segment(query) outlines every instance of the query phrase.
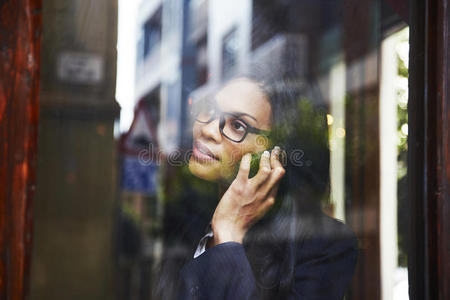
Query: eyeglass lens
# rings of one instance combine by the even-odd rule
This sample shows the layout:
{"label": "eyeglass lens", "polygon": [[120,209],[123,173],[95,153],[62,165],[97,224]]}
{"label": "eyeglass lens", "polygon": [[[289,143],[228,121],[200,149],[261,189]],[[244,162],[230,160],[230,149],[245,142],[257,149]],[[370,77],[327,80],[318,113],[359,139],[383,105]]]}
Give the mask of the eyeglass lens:
{"label": "eyeglass lens", "polygon": [[230,139],[236,141],[241,141],[246,134],[247,130],[247,128],[246,124],[242,122],[243,121],[238,118],[234,117],[235,116],[225,114],[223,117],[224,119],[224,125],[222,130],[224,135],[225,135]]}
{"label": "eyeglass lens", "polygon": [[[221,119],[223,123],[221,130],[223,135],[230,139],[234,141],[241,141],[246,134],[247,130],[247,125],[240,119],[230,114],[222,113],[221,115]],[[203,123],[207,123],[213,120],[217,114],[217,110],[213,103],[204,101],[196,104],[198,105],[193,106],[193,114],[196,120]]]}

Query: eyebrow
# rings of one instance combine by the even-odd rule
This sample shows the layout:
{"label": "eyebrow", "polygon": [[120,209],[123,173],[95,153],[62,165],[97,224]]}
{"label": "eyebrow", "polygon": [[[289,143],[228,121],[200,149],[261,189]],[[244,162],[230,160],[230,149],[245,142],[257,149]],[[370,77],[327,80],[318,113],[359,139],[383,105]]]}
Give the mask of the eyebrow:
{"label": "eyebrow", "polygon": [[[232,114],[239,117],[242,116],[247,116],[251,118],[257,122],[257,119],[251,115],[247,113],[243,112],[232,111],[228,112],[226,112]],[[217,99],[214,99],[214,102],[215,106],[219,108],[220,109],[219,105],[218,107]]]}
{"label": "eyebrow", "polygon": [[227,112],[229,113],[239,117],[242,116],[247,116],[251,118],[256,121],[258,120],[254,117],[246,113],[242,112],[237,112],[233,111],[231,112]]}

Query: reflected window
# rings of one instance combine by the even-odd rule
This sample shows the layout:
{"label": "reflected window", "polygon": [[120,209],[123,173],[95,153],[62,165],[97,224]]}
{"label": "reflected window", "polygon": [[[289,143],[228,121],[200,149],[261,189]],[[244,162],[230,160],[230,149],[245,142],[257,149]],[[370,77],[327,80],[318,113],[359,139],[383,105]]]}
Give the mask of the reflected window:
{"label": "reflected window", "polygon": [[151,18],[145,23],[144,28],[144,37],[143,48],[144,46],[143,53],[144,59],[158,46],[161,40],[161,14],[162,10],[160,7]]}
{"label": "reflected window", "polygon": [[227,33],[223,39],[222,46],[222,74],[224,78],[228,78],[231,74],[233,70],[237,63],[238,49],[237,28],[233,28],[229,33]]}

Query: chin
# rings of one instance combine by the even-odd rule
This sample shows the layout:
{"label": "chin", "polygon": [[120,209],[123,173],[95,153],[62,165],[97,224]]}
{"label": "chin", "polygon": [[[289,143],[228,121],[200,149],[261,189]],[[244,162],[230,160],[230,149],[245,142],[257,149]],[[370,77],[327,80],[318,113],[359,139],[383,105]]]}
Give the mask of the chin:
{"label": "chin", "polygon": [[224,183],[230,184],[236,176],[237,172],[236,166],[230,167],[232,168],[227,168],[221,164],[214,164],[202,163],[198,161],[191,157],[189,161],[189,169],[192,174],[197,177],[211,182]]}
{"label": "chin", "polygon": [[210,164],[202,163],[197,161],[193,158],[191,157],[189,161],[189,165],[188,166],[191,173],[195,176],[202,179],[213,182],[216,182],[220,180],[220,171],[220,167],[214,166]]}

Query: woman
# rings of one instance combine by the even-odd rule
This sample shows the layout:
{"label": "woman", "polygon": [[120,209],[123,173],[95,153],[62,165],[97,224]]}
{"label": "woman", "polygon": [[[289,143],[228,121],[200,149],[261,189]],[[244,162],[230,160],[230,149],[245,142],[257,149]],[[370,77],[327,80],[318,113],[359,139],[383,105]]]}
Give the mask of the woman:
{"label": "woman", "polygon": [[[195,177],[218,183],[220,188],[219,200],[211,219],[210,230],[200,241],[194,254],[180,269],[167,267],[161,270],[156,298],[201,299],[342,299],[351,279],[357,257],[356,240],[349,227],[321,213],[320,202],[328,196],[329,187],[329,154],[325,113],[317,110],[297,92],[292,91],[283,80],[270,80],[252,75],[246,75],[233,78],[210,100],[193,104],[193,147],[188,169]],[[251,154],[263,151],[256,176],[249,178]],[[281,148],[285,150],[285,161],[280,160]],[[166,272],[172,273],[171,278]]]}

